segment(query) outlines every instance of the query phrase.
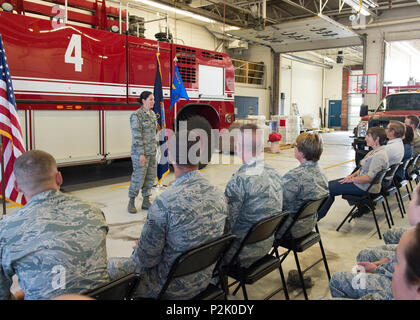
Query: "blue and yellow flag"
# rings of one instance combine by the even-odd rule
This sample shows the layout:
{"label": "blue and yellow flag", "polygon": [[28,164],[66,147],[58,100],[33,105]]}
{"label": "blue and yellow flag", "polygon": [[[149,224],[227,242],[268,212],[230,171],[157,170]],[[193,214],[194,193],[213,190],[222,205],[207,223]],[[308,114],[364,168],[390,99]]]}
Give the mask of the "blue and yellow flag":
{"label": "blue and yellow flag", "polygon": [[165,176],[169,173],[168,150],[164,147],[167,141],[166,128],[165,115],[163,94],[162,85],[162,79],[161,66],[159,58],[160,52],[156,53],[157,59],[157,69],[155,78],[154,91],[153,93],[155,101],[153,109],[156,115],[158,124],[159,130],[164,130],[164,141],[160,141],[160,158],[158,162],[157,171],[157,180],[159,184]]}
{"label": "blue and yellow flag", "polygon": [[174,70],[174,76],[171,91],[171,97],[170,112],[174,103],[175,104],[180,98],[185,98],[183,99],[189,100],[189,98],[184,85],[180,74],[177,66],[175,63]]}

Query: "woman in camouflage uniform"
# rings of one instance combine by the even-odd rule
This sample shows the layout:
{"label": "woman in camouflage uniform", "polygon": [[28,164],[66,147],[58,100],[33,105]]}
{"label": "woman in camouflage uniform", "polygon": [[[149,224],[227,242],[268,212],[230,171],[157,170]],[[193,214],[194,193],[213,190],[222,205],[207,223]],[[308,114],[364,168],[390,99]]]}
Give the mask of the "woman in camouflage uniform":
{"label": "woman in camouflage uniform", "polygon": [[135,200],[141,188],[142,190],[143,201],[141,208],[147,210],[151,205],[150,201],[151,189],[153,187],[157,171],[157,163],[156,159],[157,143],[156,137],[157,133],[157,123],[156,116],[153,110],[154,104],[154,97],[151,91],[143,91],[140,96],[139,100],[141,107],[131,115],[130,120],[132,135],[132,143],[131,154],[133,169],[129,191],[129,203],[127,208],[129,213],[136,213]]}

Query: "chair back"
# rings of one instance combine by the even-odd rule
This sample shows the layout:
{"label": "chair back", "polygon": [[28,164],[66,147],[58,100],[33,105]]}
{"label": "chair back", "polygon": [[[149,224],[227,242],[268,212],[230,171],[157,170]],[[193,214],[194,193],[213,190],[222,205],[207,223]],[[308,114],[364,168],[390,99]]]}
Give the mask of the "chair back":
{"label": "chair back", "polygon": [[396,173],[400,167],[403,163],[401,162],[402,163],[397,163],[390,166],[383,179],[382,184],[382,188],[385,189],[386,189],[392,185],[393,179]]}
{"label": "chair back", "polygon": [[412,160],[408,165],[406,172],[407,173],[406,176],[407,178],[410,175],[416,170],[420,155],[420,154],[418,155],[412,159]]}
{"label": "chair back", "polygon": [[138,276],[134,274],[130,274],[123,277],[91,291],[83,294],[87,296],[93,298],[97,300],[127,300],[132,298],[137,287],[139,280]]}
{"label": "chair back", "polygon": [[255,243],[262,241],[268,238],[273,235],[279,225],[281,221],[287,214],[282,212],[281,214],[262,219],[255,224],[253,226],[249,231],[243,241],[243,246],[249,245]]}
{"label": "chair back", "polygon": [[411,160],[413,160],[413,157],[410,157],[403,161],[403,163],[400,167],[402,171],[403,169],[404,176],[406,176],[406,172],[408,167],[410,164]]}
{"label": "chair back", "polygon": [[293,227],[297,221],[306,218],[310,216],[317,215],[327,200],[329,196],[325,196],[325,197],[315,200],[307,200],[300,208],[298,212],[294,215],[293,220],[283,234],[283,236],[287,235]]}
{"label": "chair back", "polygon": [[215,263],[219,262],[230,246],[235,237],[234,235],[228,234],[190,249],[186,251],[176,258],[172,265],[166,281],[159,294],[157,300],[161,299],[172,281],[176,278],[195,273],[205,269]]}
{"label": "chair back", "polygon": [[375,176],[367,190],[368,193],[370,193],[371,188],[375,185],[379,184],[382,185],[382,182],[387,173],[387,172],[391,170],[390,168],[386,168],[377,173],[377,175]]}
{"label": "chair back", "polygon": [[419,166],[420,154],[418,154],[415,158],[414,156],[413,168],[415,169]]}
{"label": "chair back", "polygon": [[254,244],[252,243],[257,243],[266,239],[273,235],[277,230],[284,222],[287,219],[288,215],[285,211],[281,213],[267,218],[262,219],[254,224],[250,229],[242,241],[238,249],[230,261],[230,263],[236,261],[243,248],[247,245]]}

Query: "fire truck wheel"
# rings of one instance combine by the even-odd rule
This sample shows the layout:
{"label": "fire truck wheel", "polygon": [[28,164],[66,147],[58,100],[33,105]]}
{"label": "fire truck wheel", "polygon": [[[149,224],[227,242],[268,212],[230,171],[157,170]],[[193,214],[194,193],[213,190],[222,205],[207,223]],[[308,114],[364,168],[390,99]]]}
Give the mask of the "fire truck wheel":
{"label": "fire truck wheel", "polygon": [[[207,159],[202,159],[204,160],[200,161],[199,168],[200,169],[204,168],[210,162],[212,154],[214,150],[214,148],[212,148],[211,134],[211,130],[212,128],[210,124],[204,117],[197,115],[192,115],[188,117],[187,118],[187,126],[188,130],[197,129],[201,129],[205,131],[207,135],[208,139],[207,138],[208,143],[207,147],[206,145],[208,151],[207,155]],[[205,155],[202,156],[205,157]]]}

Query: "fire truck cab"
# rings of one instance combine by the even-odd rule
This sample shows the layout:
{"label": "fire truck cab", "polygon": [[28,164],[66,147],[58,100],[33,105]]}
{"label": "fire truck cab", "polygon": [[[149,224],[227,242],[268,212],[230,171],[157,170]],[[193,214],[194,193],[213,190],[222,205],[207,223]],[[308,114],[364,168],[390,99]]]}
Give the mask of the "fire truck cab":
{"label": "fire truck cab", "polygon": [[[12,78],[23,135],[27,150],[40,149],[49,152],[56,158],[59,165],[71,165],[129,157],[131,146],[130,114],[139,108],[138,97],[143,90],[153,91],[156,69],[156,52],[160,53],[166,124],[167,128],[174,129],[180,120],[188,120],[188,128],[203,128],[210,136],[210,129],[227,129],[234,120],[234,68],[227,54],[161,41],[147,39],[122,32],[112,32],[112,26],[118,25],[118,11],[105,6],[105,1],[96,1],[96,11],[102,13],[101,19],[92,20],[93,28],[82,27],[77,25],[56,23],[50,8],[24,0],[15,0],[21,5],[12,12],[0,12],[0,29]],[[190,100],[180,100],[175,107],[170,108],[170,92],[175,58]],[[25,12],[34,12],[52,17],[47,20],[24,15]],[[90,5],[81,0],[69,0],[69,4]],[[69,18],[78,21],[86,18],[69,14]],[[125,30],[127,19],[122,18],[121,29]],[[211,148],[216,141],[211,141],[207,147]]]}
{"label": "fire truck cab", "polygon": [[403,122],[406,116],[411,115],[420,116],[420,87],[419,90],[402,90],[386,95],[377,108],[370,114],[367,106],[361,106],[360,115],[362,118],[358,125],[354,130],[354,137],[353,146],[355,150],[356,164],[358,165],[360,161],[366,154],[369,150],[366,144],[365,139],[366,133],[369,127],[380,126],[385,128],[391,120],[397,120]]}

